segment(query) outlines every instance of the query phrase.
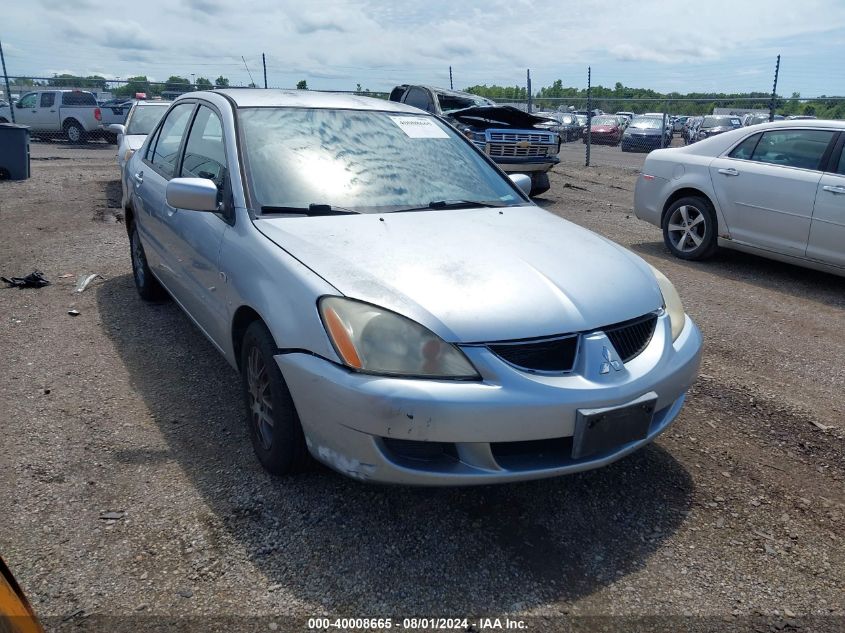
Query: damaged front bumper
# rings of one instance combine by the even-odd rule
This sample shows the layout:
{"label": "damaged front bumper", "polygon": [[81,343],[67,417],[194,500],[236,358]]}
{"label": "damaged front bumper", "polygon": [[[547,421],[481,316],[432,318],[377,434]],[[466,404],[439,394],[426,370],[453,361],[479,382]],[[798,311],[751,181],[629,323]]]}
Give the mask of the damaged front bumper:
{"label": "damaged front bumper", "polygon": [[[592,349],[599,350],[608,343],[601,332],[584,339],[580,362],[583,370],[556,376],[530,374],[506,364],[485,347],[467,347],[463,349],[484,378],[479,381],[459,381],[404,379],[355,373],[319,357],[303,353],[282,354],[275,357],[291,392],[313,457],[341,473],[360,480],[413,485],[461,485],[484,484],[550,477],[605,466],[650,442],[676,419],[700,363],[701,333],[688,317],[680,337],[672,343],[668,316],[660,317],[654,336],[645,351],[611,376],[600,376],[594,369]],[[654,414],[645,437],[581,458],[572,458],[572,443],[579,411],[622,406],[645,398],[654,399]]]}

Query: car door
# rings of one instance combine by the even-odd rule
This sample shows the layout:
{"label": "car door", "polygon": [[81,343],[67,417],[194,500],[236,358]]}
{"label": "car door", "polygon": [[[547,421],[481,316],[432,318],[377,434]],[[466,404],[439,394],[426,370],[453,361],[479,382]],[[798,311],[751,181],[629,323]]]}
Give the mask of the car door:
{"label": "car door", "polygon": [[845,151],[842,147],[845,143],[845,134],[841,134],[835,151],[833,152],[829,170],[823,174],[818,184],[806,255],[812,259],[836,266],[845,267]]}
{"label": "car door", "polygon": [[47,91],[40,93],[39,97],[31,125],[34,129],[56,131],[59,129],[59,119],[58,104],[56,102],[56,93]]}
{"label": "car door", "polygon": [[172,232],[167,229],[167,220],[176,211],[166,203],[166,184],[177,173],[183,140],[196,105],[193,101],[176,103],[168,112],[161,124],[154,143],[150,144],[142,162],[132,161],[133,172],[128,176],[135,190],[135,195],[140,199],[142,211],[139,226],[140,235],[150,267],[156,276],[178,301],[183,292],[184,273],[180,268],[174,249]]}
{"label": "car door", "polygon": [[202,103],[196,111],[184,147],[179,176],[185,178],[206,178],[216,184],[221,205],[219,213],[202,212],[178,209],[166,215],[161,229],[169,234],[166,240],[179,266],[183,291],[180,297],[181,304],[208,336],[222,348],[228,332],[228,309],[224,298],[223,283],[218,264],[220,249],[224,235],[234,221],[234,211],[230,199],[229,173],[220,115],[211,107]]}
{"label": "car door", "polygon": [[787,255],[803,257],[806,251],[816,191],[821,177],[820,164],[828,149],[835,132],[826,130],[779,128],[750,135],[724,155],[713,160],[710,165],[710,173],[715,192],[725,217],[732,240]]}
{"label": "car door", "polygon": [[15,122],[22,125],[27,125],[33,128],[33,130],[38,130],[35,125],[35,121],[38,110],[38,93],[33,92],[23,95],[15,105]]}

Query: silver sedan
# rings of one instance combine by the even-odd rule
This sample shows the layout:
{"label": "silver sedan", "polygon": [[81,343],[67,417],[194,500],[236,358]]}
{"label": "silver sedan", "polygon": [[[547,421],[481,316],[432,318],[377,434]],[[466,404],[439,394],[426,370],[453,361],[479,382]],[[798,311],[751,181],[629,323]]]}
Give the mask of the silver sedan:
{"label": "silver sedan", "polygon": [[649,443],[675,419],[698,369],[702,339],[669,281],[635,254],[537,207],[525,196],[531,180],[524,176],[507,177],[460,133],[439,118],[406,105],[374,99],[300,91],[222,90],[181,96],[126,166],[132,185],[125,204],[135,283],[142,298],[154,301],[169,293],[241,376],[247,426],[257,458],[271,473],[286,474],[304,466],[309,455],[342,473],[361,480],[426,485],[480,484],[546,477],[603,466]]}
{"label": "silver sedan", "polygon": [[684,259],[699,260],[711,256],[719,245],[845,276],[845,121],[791,120],[748,126],[713,137],[687,147],[658,150],[648,155],[635,187],[634,211],[638,217],[662,228],[665,244],[673,254]]}

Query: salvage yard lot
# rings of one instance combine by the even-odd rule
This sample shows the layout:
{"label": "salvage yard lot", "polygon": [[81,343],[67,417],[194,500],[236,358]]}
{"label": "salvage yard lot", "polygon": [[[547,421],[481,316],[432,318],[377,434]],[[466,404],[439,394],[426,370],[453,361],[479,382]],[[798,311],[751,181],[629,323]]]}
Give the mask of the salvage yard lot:
{"label": "salvage yard lot", "polygon": [[[113,146],[32,143],[32,179],[0,183],[0,274],[19,277],[39,268],[54,284],[39,290],[0,290],[2,436],[0,550],[42,617],[60,630],[97,615],[407,615],[656,614],[761,617],[775,624],[845,611],[845,279],[726,251],[707,263],[685,263],[668,255],[658,229],[637,220],[631,211],[633,185],[644,156],[603,147],[625,160],[616,167],[585,168],[562,164],[552,172],[552,188],[539,202],[545,209],[621,243],[659,268],[673,281],[706,339],[701,373],[676,424],[653,445],[605,469],[558,479],[487,488],[428,490],[363,485],[322,469],[280,481],[267,475],[254,459],[242,420],[238,377],[172,302],[145,305],[134,292]],[[102,274],[82,295],[73,292],[78,274]]]}

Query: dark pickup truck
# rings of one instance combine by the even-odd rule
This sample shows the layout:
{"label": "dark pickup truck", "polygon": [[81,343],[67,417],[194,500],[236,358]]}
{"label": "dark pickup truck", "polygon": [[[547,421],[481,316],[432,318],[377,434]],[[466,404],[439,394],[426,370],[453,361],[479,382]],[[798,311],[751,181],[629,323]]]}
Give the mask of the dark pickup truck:
{"label": "dark pickup truck", "polygon": [[531,196],[540,195],[550,188],[548,171],[559,162],[560,138],[558,134],[542,127],[549,120],[522,111],[514,107],[498,105],[486,98],[462,92],[427,86],[403,84],[391,90],[390,100],[410,105],[443,117],[465,134],[478,148],[486,154],[507,174],[522,173],[530,176],[532,181]]}

